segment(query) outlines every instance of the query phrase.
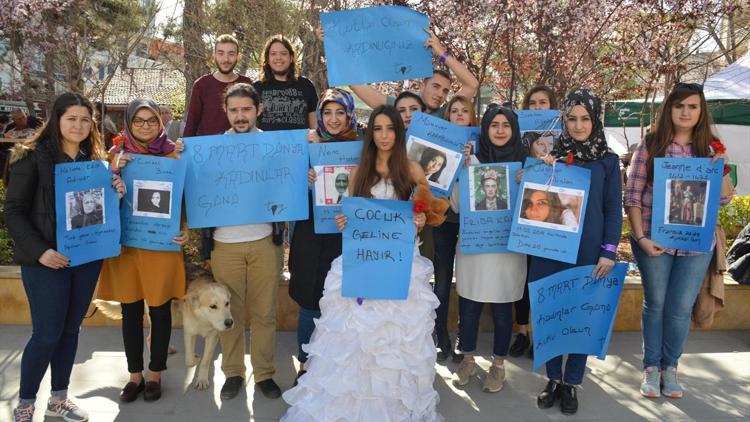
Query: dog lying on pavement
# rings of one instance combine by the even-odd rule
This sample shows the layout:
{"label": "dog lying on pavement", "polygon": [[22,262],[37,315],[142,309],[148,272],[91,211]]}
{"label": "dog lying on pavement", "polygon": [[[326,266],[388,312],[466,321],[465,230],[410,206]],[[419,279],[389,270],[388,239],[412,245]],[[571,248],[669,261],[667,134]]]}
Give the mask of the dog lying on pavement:
{"label": "dog lying on pavement", "polygon": [[[198,365],[196,381],[192,385],[197,389],[205,389],[210,385],[209,374],[210,367],[218,340],[219,333],[233,327],[234,323],[230,310],[230,293],[226,286],[212,281],[207,277],[201,277],[190,282],[186,295],[183,300],[174,302],[182,314],[185,349],[185,362],[188,367]],[[122,319],[122,312],[119,302],[98,300],[93,301],[97,308],[108,317],[115,319]],[[197,336],[204,337],[205,341],[202,357],[195,355],[195,347]],[[146,317],[149,312],[145,312]]]}

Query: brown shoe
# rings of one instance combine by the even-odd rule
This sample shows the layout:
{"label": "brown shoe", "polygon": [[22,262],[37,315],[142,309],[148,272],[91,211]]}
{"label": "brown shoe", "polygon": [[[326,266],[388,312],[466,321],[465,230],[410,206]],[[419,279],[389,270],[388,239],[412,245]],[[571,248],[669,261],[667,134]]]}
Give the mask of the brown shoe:
{"label": "brown shoe", "polygon": [[161,396],[161,388],[160,381],[149,381],[145,383],[145,387],[143,396],[145,401],[154,401],[158,400]]}
{"label": "brown shoe", "polygon": [[131,402],[135,401],[140,393],[143,392],[145,387],[143,378],[137,385],[135,382],[128,382],[125,386],[121,391],[120,396],[120,400],[124,402]]}

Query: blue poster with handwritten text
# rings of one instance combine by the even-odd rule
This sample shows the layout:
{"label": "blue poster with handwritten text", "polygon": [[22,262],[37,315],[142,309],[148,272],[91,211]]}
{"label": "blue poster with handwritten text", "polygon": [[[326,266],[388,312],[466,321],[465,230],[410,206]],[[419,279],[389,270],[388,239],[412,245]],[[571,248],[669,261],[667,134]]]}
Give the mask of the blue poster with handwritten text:
{"label": "blue poster with handwritten text", "polygon": [[550,131],[558,135],[562,128],[561,117],[561,112],[558,110],[515,110],[518,116],[519,129],[522,133],[526,131]]}
{"label": "blue poster with handwritten text", "polygon": [[284,131],[254,132],[186,138],[184,155],[187,162],[186,188],[185,192],[188,227],[199,228],[303,220],[308,219],[308,180],[309,156],[306,130],[288,130]]}
{"label": "blue poster with handwritten text", "polygon": [[574,353],[594,355],[603,360],[606,356],[627,268],[627,263],[617,263],[606,277],[597,279],[591,275],[595,266],[591,265],[571,268],[530,283],[529,290],[534,338],[534,369],[538,368],[551,359],[562,354]]}
{"label": "blue poster with handwritten text", "polygon": [[718,212],[723,174],[723,158],[712,163],[710,158],[655,158],[654,163],[654,179],[651,239],[664,247],[699,252],[710,252],[713,244],[715,228]]}
{"label": "blue poster with handwritten text", "polygon": [[515,175],[521,168],[521,162],[510,162],[508,163],[490,163],[474,164],[464,169],[459,177],[460,191],[460,220],[459,243],[463,254],[498,253],[508,252],[508,240],[513,217],[513,211],[517,195],[518,185],[515,181]]}
{"label": "blue poster with handwritten text", "polygon": [[173,242],[173,238],[179,234],[181,227],[183,186],[185,178],[185,160],[147,155],[129,154],[133,159],[122,169],[122,177],[127,189],[126,193],[121,202],[122,244],[127,246],[152,250],[179,251],[181,247]]}
{"label": "blue poster with handwritten text", "polygon": [[407,141],[407,154],[408,158],[420,164],[424,171],[432,193],[439,197],[448,197],[463,163],[463,156],[462,152],[470,134],[466,127],[456,125],[446,120],[421,112],[415,112],[406,135]]}
{"label": "blue poster with handwritten text", "polygon": [[343,214],[348,218],[343,233],[343,275],[342,296],[370,299],[381,299],[402,300],[407,298],[408,294],[415,243],[416,227],[413,221],[412,202],[354,197],[345,197],[343,201]]}
{"label": "blue poster with handwritten text", "polygon": [[112,174],[104,161],[84,161],[58,164],[55,165],[55,198],[57,251],[68,258],[72,267],[100,259],[120,255],[120,219],[118,194],[112,186]]}
{"label": "blue poster with handwritten text", "polygon": [[335,142],[313,143],[309,144],[310,162],[311,166],[316,173],[317,179],[313,186],[313,208],[315,233],[321,234],[332,233],[339,233],[335,221],[335,216],[341,213],[341,205],[344,197],[348,196],[348,191],[350,180],[350,173],[359,161],[362,145],[361,140],[351,142]]}
{"label": "blue poster with handwritten text", "polygon": [[396,81],[431,77],[433,73],[431,51],[423,46],[429,36],[424,30],[429,27],[429,21],[426,15],[402,6],[381,6],[376,7],[339,11],[319,14],[324,34],[324,46],[328,76],[328,82],[331,87],[387,81]]}
{"label": "blue poster with handwritten text", "polygon": [[472,143],[472,150],[475,155],[478,150],[479,141],[481,133],[481,127],[477,126],[469,126],[465,128],[467,135],[468,142]]}
{"label": "blue poster with handwritten text", "polygon": [[530,158],[526,160],[516,202],[509,240],[508,250],[570,263],[576,263],[590,185],[591,173],[588,169],[573,165],[566,165],[559,162],[554,165],[546,165],[541,161]]}

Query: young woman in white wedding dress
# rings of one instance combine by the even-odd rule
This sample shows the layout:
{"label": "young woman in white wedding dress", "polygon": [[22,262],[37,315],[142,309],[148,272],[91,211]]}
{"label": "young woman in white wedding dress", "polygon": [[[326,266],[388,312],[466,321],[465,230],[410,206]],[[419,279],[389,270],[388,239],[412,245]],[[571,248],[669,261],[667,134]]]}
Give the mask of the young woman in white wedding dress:
{"label": "young woman in white wedding dress", "polygon": [[[419,254],[419,249],[415,246],[408,298],[404,300],[359,300],[342,296],[342,257],[336,258],[326,279],[323,296],[320,302],[321,313],[309,344],[302,346],[309,355],[305,374],[299,378],[297,386],[283,394],[284,400],[291,405],[281,421],[442,421],[436,409],[439,398],[434,388],[436,353],[431,335],[434,326],[435,310],[439,303],[428,282],[433,270],[431,262]],[[404,125],[396,109],[391,106],[381,106],[374,110],[369,121],[359,165],[351,172],[350,195],[384,199],[409,200],[418,184],[427,184],[422,168],[406,156]],[[419,230],[427,221],[426,213],[417,213],[413,219]],[[341,214],[336,220],[342,231],[347,219]]]}

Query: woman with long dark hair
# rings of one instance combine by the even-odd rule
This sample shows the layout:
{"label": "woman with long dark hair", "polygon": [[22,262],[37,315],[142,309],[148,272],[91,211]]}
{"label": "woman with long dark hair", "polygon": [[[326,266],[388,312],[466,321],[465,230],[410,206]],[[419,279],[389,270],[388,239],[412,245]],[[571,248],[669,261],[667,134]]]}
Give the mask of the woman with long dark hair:
{"label": "woman with long dark hair", "polygon": [[[403,421],[441,420],[436,410],[438,396],[433,387],[435,355],[431,334],[434,325],[433,316],[438,302],[429,285],[433,265],[415,249],[408,298],[404,300],[359,300],[342,296],[342,262],[340,257],[333,262],[325,281],[325,290],[320,302],[321,316],[317,321],[312,339],[305,349],[309,355],[306,374],[299,378],[299,384],[284,394],[284,398],[291,406],[282,421],[340,420]],[[378,106],[370,116],[359,164],[352,172],[349,191],[351,195],[372,198],[408,200],[418,185],[426,185],[424,174],[418,163],[407,160],[403,121],[393,106]],[[420,229],[429,220],[423,212],[414,216],[414,222]],[[346,223],[346,217],[337,215],[337,225],[342,231]]]}
{"label": "woman with long dark hair", "polygon": [[[578,266],[595,265],[592,276],[600,278],[609,273],[614,266],[617,246],[621,237],[622,213],[621,180],[618,157],[609,151],[603,129],[601,99],[588,90],[579,89],[567,94],[562,111],[564,124],[562,134],[551,154],[544,159],[545,163],[550,164],[557,159],[572,155],[574,164],[590,170],[590,189],[576,262],[572,264],[533,255],[530,261],[528,278],[530,283],[561,271]],[[550,408],[559,400],[562,414],[575,414],[578,409],[577,388],[583,381],[586,365],[587,355],[570,353],[563,368],[563,355],[552,358],[546,364],[548,383],[537,399],[539,408]]]}
{"label": "woman with long dark hair", "polygon": [[[133,402],[142,391],[145,401],[157,401],[162,393],[161,372],[167,369],[166,363],[172,325],[171,312],[171,300],[184,297],[186,283],[182,251],[159,251],[123,246],[121,255],[104,261],[98,295],[100,299],[120,302],[122,309],[122,334],[129,375],[129,380],[120,393],[120,401]],[[152,155],[161,157],[178,158],[174,143],[168,139],[160,116],[158,104],[148,99],[137,99],[130,102],[125,113],[124,143],[110,149],[110,160],[114,169],[121,170],[128,157],[118,160],[119,153]],[[144,343],[143,328],[144,300],[147,305],[151,323],[151,335],[149,373],[144,377],[143,347]],[[189,233],[184,220],[181,230],[173,239],[173,243],[182,246],[189,240]]]}
{"label": "woman with long dark hair", "polygon": [[[48,122],[32,140],[14,147],[10,159],[4,214],[7,228],[15,244],[15,259],[21,266],[22,279],[29,302],[32,321],[32,335],[25,348],[21,360],[20,403],[13,413],[15,422],[30,422],[33,418],[36,395],[47,368],[51,367],[51,395],[46,410],[46,415],[62,417],[69,421],[87,421],[89,416],[66,396],[76,353],[81,322],[91,301],[102,264],[102,259],[71,267],[68,258],[57,251],[54,170],[56,164],[80,161],[102,160],[106,157],[100,137],[93,120],[94,109],[89,100],[76,93],[64,93],[54,101]],[[124,186],[118,176],[113,176],[113,186],[120,198],[124,192]]]}
{"label": "woman with long dark hair", "polygon": [[[712,144],[718,141],[712,133],[711,120],[701,85],[678,83],[666,98],[658,112],[655,126],[635,151],[630,166],[626,188],[625,205],[631,227],[631,245],[641,273],[644,295],[642,318],[643,336],[643,379],[640,389],[642,395],[653,398],[662,395],[673,398],[682,398],[683,390],[677,378],[677,367],[689,329],[691,312],[713,254],[666,248],[651,240],[651,222],[653,198],[654,159],[661,157],[683,158],[702,157],[727,158],[721,151],[712,150]],[[734,193],[729,177],[725,171],[720,202],[723,206],[730,201]]]}

